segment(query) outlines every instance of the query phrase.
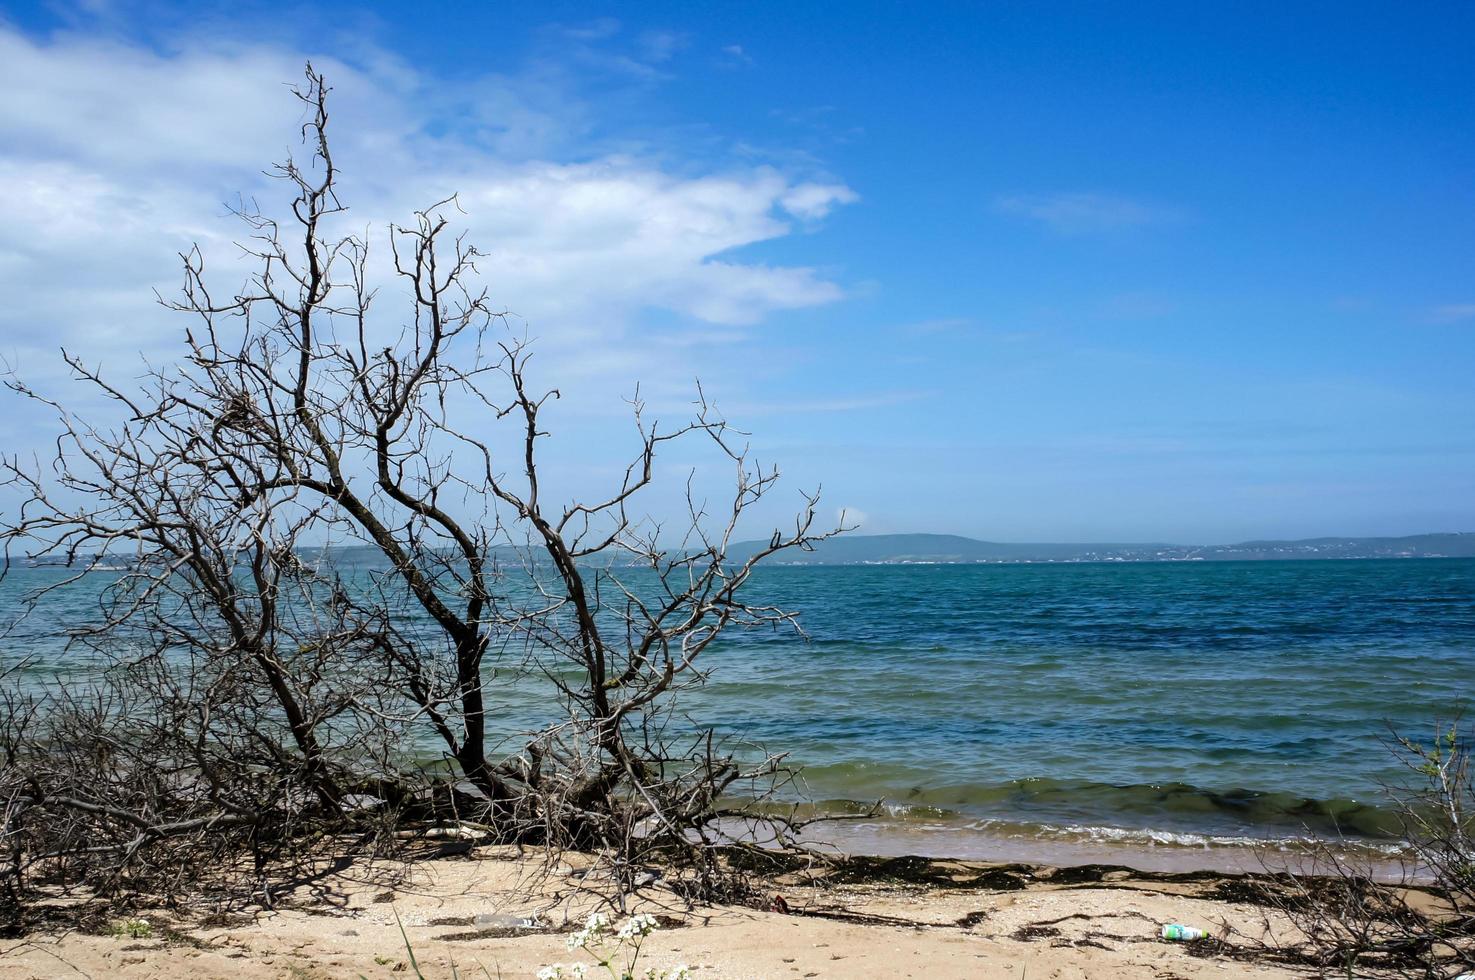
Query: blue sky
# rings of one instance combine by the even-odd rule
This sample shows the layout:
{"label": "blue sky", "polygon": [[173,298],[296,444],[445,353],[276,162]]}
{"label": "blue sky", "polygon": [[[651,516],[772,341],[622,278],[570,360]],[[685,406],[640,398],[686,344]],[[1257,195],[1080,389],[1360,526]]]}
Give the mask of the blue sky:
{"label": "blue sky", "polygon": [[[611,474],[626,392],[638,381],[662,415],[679,416],[697,377],[798,489],[823,484],[828,508],[849,507],[868,531],[943,531],[1001,540],[1182,541],[1475,529],[1475,109],[1468,51],[1475,11],[1469,4],[584,4],[95,4],[7,5],[0,14],[0,175],[12,191],[0,197],[0,353],[28,376],[53,381],[58,341],[122,362],[139,350],[164,359],[182,326],[150,305],[152,290],[175,284],[173,253],[193,239],[224,253],[233,232],[219,204],[237,192],[271,194],[258,172],[291,142],[296,115],[281,86],[310,55],[338,88],[347,198],[364,223],[398,218],[442,189],[462,190],[468,229],[491,253],[488,281],[538,340],[545,379],[569,393],[554,420],[558,471],[573,494]],[[44,445],[38,420],[19,409],[0,416],[0,436],[12,450]]]}

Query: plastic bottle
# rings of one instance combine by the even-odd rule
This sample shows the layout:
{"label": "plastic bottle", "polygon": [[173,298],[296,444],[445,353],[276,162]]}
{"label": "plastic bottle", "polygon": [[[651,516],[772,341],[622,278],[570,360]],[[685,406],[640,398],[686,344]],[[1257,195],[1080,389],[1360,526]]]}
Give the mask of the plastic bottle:
{"label": "plastic bottle", "polygon": [[1194,941],[1203,939],[1208,937],[1208,932],[1204,929],[1178,924],[1169,924],[1162,927],[1161,933],[1162,939],[1177,941]]}

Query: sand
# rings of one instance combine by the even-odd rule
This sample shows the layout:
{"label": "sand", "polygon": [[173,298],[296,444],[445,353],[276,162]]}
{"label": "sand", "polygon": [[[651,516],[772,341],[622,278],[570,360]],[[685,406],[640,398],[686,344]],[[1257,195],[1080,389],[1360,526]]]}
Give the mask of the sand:
{"label": "sand", "polygon": [[[934,861],[925,866],[932,881],[910,884],[887,878],[815,886],[781,878],[764,883],[765,893],[781,894],[788,911],[720,906],[688,910],[657,882],[632,901],[630,909],[661,914],[667,924],[648,939],[641,966],[690,965],[696,978],[1058,978],[1189,980],[1199,978],[1296,976],[1285,968],[1210,956],[1157,937],[1161,923],[1173,922],[1257,932],[1264,927],[1264,910],[1232,901],[1234,879],[1220,876],[1166,876],[1107,869],[1079,871]],[[221,917],[145,911],[152,934],[146,938],[89,934],[38,934],[0,944],[0,977],[303,978],[402,978],[416,976],[400,934],[401,922],[425,978],[475,977],[530,978],[545,964],[578,959],[565,948],[566,932],[609,894],[607,886],[578,876],[585,864],[578,856],[542,875],[536,859],[484,847],[468,854],[396,869],[397,884],[389,888],[384,868],[355,867],[324,874],[284,897],[277,909]],[[513,929],[502,916],[535,918],[538,929]]]}

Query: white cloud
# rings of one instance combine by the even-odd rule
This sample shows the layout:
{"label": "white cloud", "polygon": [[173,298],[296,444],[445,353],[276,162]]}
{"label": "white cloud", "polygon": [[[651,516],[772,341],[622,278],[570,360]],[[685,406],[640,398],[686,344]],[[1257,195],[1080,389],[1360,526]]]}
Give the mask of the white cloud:
{"label": "white cloud", "polygon": [[793,187],[785,193],[781,200],[782,208],[796,217],[810,221],[822,219],[828,215],[835,205],[855,202],[859,199],[857,194],[844,185],[811,183],[807,183]]}
{"label": "white cloud", "polygon": [[676,177],[634,160],[611,158],[592,164],[563,165],[540,162],[483,174],[460,175],[460,199],[479,240],[488,242],[489,268],[509,284],[509,306],[529,316],[563,318],[653,305],[717,324],[753,324],[775,310],[814,306],[841,297],[841,288],[809,268],[768,266],[717,257],[752,243],[783,236],[791,230],[779,212],[795,213],[794,197],[802,202],[804,218],[812,217],[850,196],[845,187],[794,183],[765,167],[709,177]]}
{"label": "white cloud", "polygon": [[1053,231],[1064,234],[1100,233],[1147,225],[1167,223],[1178,220],[1183,216],[1178,210],[1117,195],[1077,192],[1048,194],[1002,196],[994,200],[995,209],[1002,213],[1019,216],[1041,223]]}
{"label": "white cloud", "polygon": [[[841,285],[813,267],[767,264],[742,257],[743,247],[792,234],[794,222],[813,223],[857,196],[840,182],[802,180],[770,167],[743,165],[708,173],[638,155],[604,155],[574,163],[534,151],[568,145],[582,108],[571,99],[566,120],[545,78],[525,82],[492,74],[471,82],[452,100],[410,67],[381,53],[353,65],[315,55],[333,87],[335,152],[349,206],[345,228],[377,227],[457,191],[469,237],[489,255],[480,266],[498,303],[529,319],[532,333],[570,368],[620,372],[620,388],[655,371],[690,384],[691,366],[631,342],[648,308],[685,321],[731,328],[756,324],[773,312],[830,303],[845,295]],[[299,78],[305,51],[194,40],[172,53],[68,35],[42,41],[0,26],[0,146],[0,268],[8,301],[0,310],[0,352],[30,373],[42,351],[79,343],[100,355],[158,350],[178,336],[181,322],[153,306],[153,289],[170,295],[177,284],[176,253],[201,240],[226,288],[236,284],[230,238],[243,233],[222,205],[239,191],[272,211],[283,190],[259,172],[295,146],[300,109],[284,87]],[[590,42],[614,33],[619,25],[601,21],[571,29]],[[646,41],[669,49],[674,37]]]}

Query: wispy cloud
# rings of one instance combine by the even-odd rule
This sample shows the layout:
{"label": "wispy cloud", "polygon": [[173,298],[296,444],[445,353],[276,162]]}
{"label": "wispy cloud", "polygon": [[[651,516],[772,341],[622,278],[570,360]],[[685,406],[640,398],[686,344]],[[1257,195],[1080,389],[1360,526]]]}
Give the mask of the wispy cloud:
{"label": "wispy cloud", "polygon": [[1048,194],[1024,194],[1006,195],[995,198],[994,207],[998,212],[1028,219],[1040,223],[1056,233],[1072,235],[1109,232],[1149,225],[1170,223],[1182,219],[1181,210],[1121,195],[1081,192],[1064,192]]}
{"label": "wispy cloud", "polygon": [[809,142],[848,144],[864,137],[865,133],[864,127],[855,124],[851,115],[831,103],[799,107],[780,107],[769,110],[769,116],[789,128]]}
{"label": "wispy cloud", "polygon": [[934,396],[936,392],[929,390],[903,390],[822,398],[779,401],[724,403],[720,407],[725,411],[742,418],[762,416],[826,413],[844,413],[892,407]]}
{"label": "wispy cloud", "polygon": [[719,66],[730,68],[748,67],[754,64],[754,60],[740,44],[727,44],[720,49],[718,61]]}
{"label": "wispy cloud", "polygon": [[614,18],[604,17],[580,23],[547,25],[543,32],[553,59],[576,64],[587,71],[651,83],[668,80],[672,77],[662,68],[685,43],[685,38],[677,32],[661,30],[644,31],[634,38],[626,39],[622,23]]}
{"label": "wispy cloud", "polygon": [[1429,312],[1429,318],[1433,323],[1446,324],[1455,323],[1475,319],[1475,302],[1440,305]]}
{"label": "wispy cloud", "polygon": [[621,28],[620,21],[610,17],[602,17],[574,24],[554,25],[551,29],[559,32],[574,40],[589,41],[603,40],[613,36],[619,32]]}
{"label": "wispy cloud", "polygon": [[689,39],[684,33],[668,30],[652,30],[641,33],[639,40],[639,45],[647,60],[658,63],[667,61],[688,45]]}

